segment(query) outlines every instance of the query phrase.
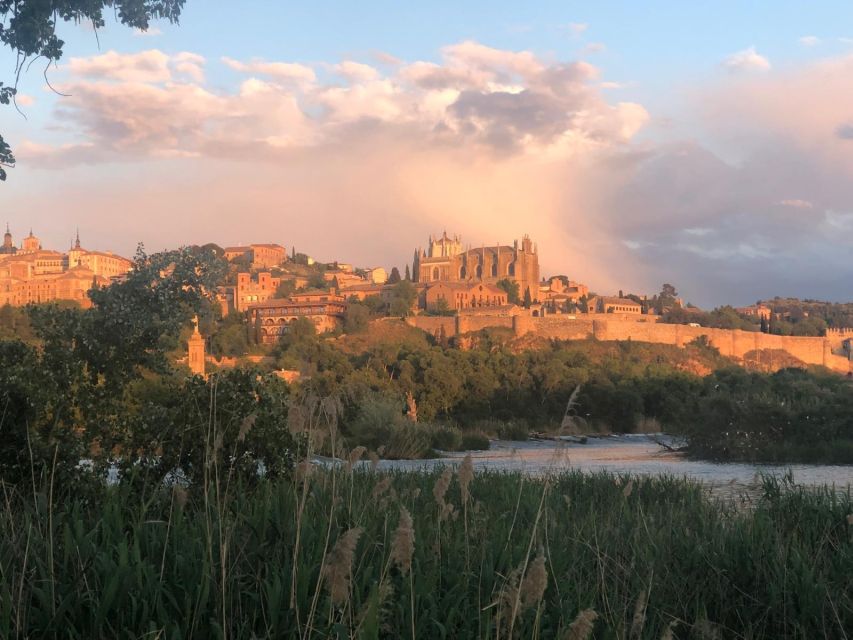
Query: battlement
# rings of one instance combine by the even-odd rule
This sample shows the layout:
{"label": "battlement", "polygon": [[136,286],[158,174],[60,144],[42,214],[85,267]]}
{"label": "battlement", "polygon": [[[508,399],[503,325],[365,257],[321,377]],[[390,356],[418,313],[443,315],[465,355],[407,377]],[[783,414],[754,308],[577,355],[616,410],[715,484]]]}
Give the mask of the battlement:
{"label": "battlement", "polygon": [[853,337],[853,328],[849,328],[831,329],[831,328],[826,330],[826,335],[828,338],[837,337],[845,338],[848,337]]}
{"label": "battlement", "polygon": [[[454,335],[491,326],[511,327],[517,336],[532,334],[551,339],[573,340],[589,338],[606,341],[634,341],[667,344],[683,347],[702,336],[723,355],[739,359],[754,351],[769,350],[783,350],[807,364],[822,365],[841,373],[847,373],[853,365],[847,357],[833,353],[833,344],[843,336],[853,336],[853,330],[842,330],[836,335],[824,337],[804,337],[771,335],[765,333],[643,321],[644,316],[623,319],[604,314],[580,314],[576,316],[555,315],[540,317],[524,314],[509,317],[483,315],[476,318],[459,318],[453,327],[448,318],[442,318],[447,335]],[[406,320],[412,325],[434,333],[438,328],[437,318],[414,317]]]}

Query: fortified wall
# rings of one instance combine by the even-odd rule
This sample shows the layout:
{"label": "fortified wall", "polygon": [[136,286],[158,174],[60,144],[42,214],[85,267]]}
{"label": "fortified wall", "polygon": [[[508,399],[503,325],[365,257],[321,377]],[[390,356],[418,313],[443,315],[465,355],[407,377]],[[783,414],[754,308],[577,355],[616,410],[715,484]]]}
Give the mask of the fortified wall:
{"label": "fortified wall", "polygon": [[705,336],[710,344],[719,350],[722,355],[741,359],[751,352],[762,350],[783,350],[805,363],[824,366],[845,374],[853,369],[847,357],[833,353],[848,336],[843,331],[837,336],[811,337],[777,336],[763,333],[659,323],[651,319],[618,319],[609,314],[580,314],[575,317],[556,315],[537,317],[526,315],[502,316],[411,317],[407,319],[409,324],[434,334],[443,325],[446,335],[451,336],[491,327],[511,327],[516,336],[531,334],[551,339],[572,340],[592,338],[603,341],[634,341],[667,344],[683,347],[697,338]]}

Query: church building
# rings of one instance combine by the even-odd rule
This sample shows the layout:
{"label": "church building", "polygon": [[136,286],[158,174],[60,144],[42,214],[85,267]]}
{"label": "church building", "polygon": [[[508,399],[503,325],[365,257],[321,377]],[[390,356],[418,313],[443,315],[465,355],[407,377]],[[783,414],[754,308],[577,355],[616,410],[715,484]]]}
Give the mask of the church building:
{"label": "church building", "polygon": [[505,278],[519,284],[519,297],[523,299],[527,291],[534,302],[539,296],[539,281],[540,275],[537,248],[526,234],[519,243],[516,239],[512,246],[506,245],[483,246],[479,248],[463,247],[460,236],[449,237],[445,231],[440,238],[430,237],[427,250],[416,250],[413,265],[413,277],[416,282],[427,284],[434,282],[472,283],[477,282],[494,285]]}

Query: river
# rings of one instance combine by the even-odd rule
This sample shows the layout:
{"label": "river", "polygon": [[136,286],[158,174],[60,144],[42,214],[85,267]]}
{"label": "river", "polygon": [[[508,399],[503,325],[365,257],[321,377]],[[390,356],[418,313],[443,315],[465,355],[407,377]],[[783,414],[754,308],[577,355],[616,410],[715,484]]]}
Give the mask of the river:
{"label": "river", "polygon": [[680,453],[667,451],[656,442],[658,436],[636,435],[621,435],[608,437],[589,437],[587,443],[543,441],[492,441],[490,450],[443,454],[440,458],[426,460],[380,461],[379,469],[430,469],[443,464],[457,465],[465,455],[471,455],[475,469],[502,471],[519,471],[533,475],[572,470],[587,472],[603,471],[618,474],[651,475],[667,475],[690,478],[702,482],[714,495],[727,496],[755,495],[761,485],[761,475],[782,476],[790,472],[795,483],[805,485],[828,485],[840,490],[853,491],[853,466],[838,465],[727,463],[692,460]]}

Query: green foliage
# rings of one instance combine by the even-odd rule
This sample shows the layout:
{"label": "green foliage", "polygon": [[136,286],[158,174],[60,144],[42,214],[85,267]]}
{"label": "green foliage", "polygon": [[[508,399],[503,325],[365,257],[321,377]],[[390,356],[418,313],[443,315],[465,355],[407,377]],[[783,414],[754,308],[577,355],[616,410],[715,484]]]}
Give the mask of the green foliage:
{"label": "green foliage", "polygon": [[18,307],[14,307],[7,303],[0,308],[0,340],[11,340],[18,339],[24,342],[29,343],[34,342],[35,336],[30,321],[28,311],[24,308]]}
{"label": "green foliage", "polygon": [[294,293],[296,289],[295,280],[291,279],[282,279],[274,294],[274,298],[281,299],[286,299]]}
{"label": "green foliage", "polygon": [[519,282],[505,278],[498,281],[496,285],[507,293],[509,304],[521,304],[521,301],[519,293]]}
{"label": "green foliage", "polygon": [[389,311],[392,316],[404,317],[410,315],[413,306],[417,298],[417,291],[412,283],[406,280],[400,280],[394,286]]}
{"label": "green foliage", "polygon": [[[143,495],[127,484],[102,491],[95,501],[58,489],[55,495],[10,492],[0,516],[0,637],[122,638],[124,630],[168,638],[254,638],[304,636],[310,627],[315,637],[462,638],[561,638],[583,609],[597,611],[593,638],[633,637],[662,638],[674,627],[678,638],[841,638],[853,625],[853,547],[846,518],[853,508],[850,496],[829,489],[810,491],[769,479],[749,510],[706,499],[702,486],[674,478],[633,478],[570,473],[539,479],[514,474],[477,472],[468,487],[471,500],[464,504],[457,476],[442,499],[458,517],[448,517],[432,494],[441,473],[377,473],[339,469],[308,474],[303,481],[276,481],[218,491],[214,480],[187,498],[180,489],[150,487]],[[402,508],[412,515],[411,571],[404,573],[392,551]],[[324,575],[333,561],[350,569],[344,602],[333,603]],[[362,532],[350,555],[331,552],[350,528]],[[513,574],[528,587],[508,634],[513,606]],[[540,553],[544,561],[539,592],[526,580]],[[646,604],[641,616],[634,615],[641,598]]]}
{"label": "green foliage", "polygon": [[367,306],[357,303],[350,302],[347,307],[344,318],[344,331],[351,334],[356,333],[361,333],[367,330],[369,325],[371,312]]}
{"label": "green foliage", "polygon": [[393,267],[389,276],[387,280],[387,284],[395,284],[399,283],[402,279],[399,271],[397,267]]}
{"label": "green foliage", "polygon": [[691,410],[685,414],[684,419],[691,454],[699,457],[725,460],[790,462],[853,463],[853,388],[847,380],[831,374],[817,374],[795,369],[786,369],[771,375],[751,373],[735,368],[718,371],[704,379],[697,393]]}
{"label": "green foliage", "polygon": [[216,356],[239,357],[245,355],[250,349],[247,326],[243,314],[234,312],[230,314],[216,325],[209,341],[212,354]]}

